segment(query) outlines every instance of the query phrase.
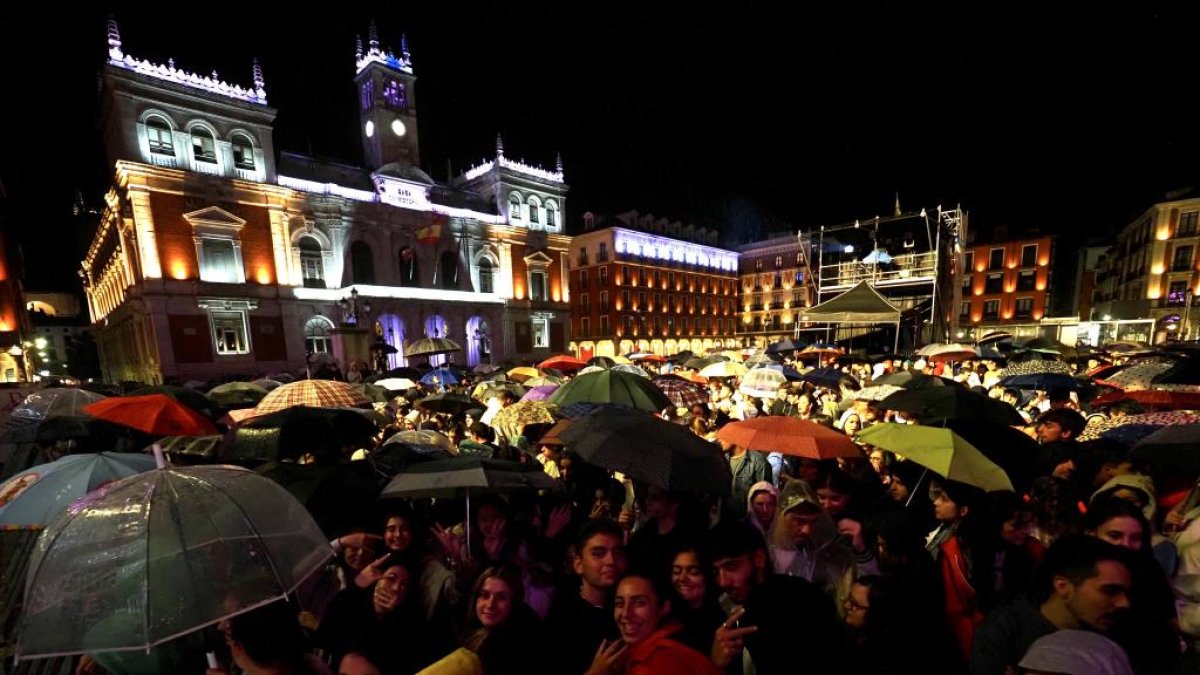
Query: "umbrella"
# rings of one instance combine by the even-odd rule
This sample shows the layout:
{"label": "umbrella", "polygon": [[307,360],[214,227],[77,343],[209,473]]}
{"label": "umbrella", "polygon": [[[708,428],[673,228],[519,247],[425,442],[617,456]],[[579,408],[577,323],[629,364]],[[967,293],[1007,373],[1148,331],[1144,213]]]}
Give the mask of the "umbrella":
{"label": "umbrella", "polygon": [[419,380],[422,373],[415,368],[409,367],[398,367],[390,370],[385,373],[386,376],[392,378],[402,378],[412,380]]}
{"label": "umbrella", "polygon": [[889,423],[880,423],[863,429],[858,436],[862,442],[893,452],[919,464],[946,478],[978,487],[987,491],[1013,490],[1013,485],[1004,471],[979,450],[949,429],[924,426]]}
{"label": "umbrella", "polygon": [[516,383],[504,382],[482,382],[473,389],[471,396],[475,399],[482,401],[486,401],[490,398],[499,396],[506,391],[510,392],[519,399],[526,393],[527,389],[526,387]]}
{"label": "umbrella", "polygon": [[1181,360],[1168,370],[1155,377],[1152,381],[1156,384],[1189,385],[1200,385],[1200,358],[1193,357]]}
{"label": "umbrella", "polygon": [[347,445],[356,446],[368,443],[377,431],[375,424],[355,409],[317,408],[304,406],[296,406],[248,420],[234,432],[220,456],[226,461],[271,461],[283,459],[298,459],[306,453],[321,454],[334,454]]}
{"label": "umbrella", "polygon": [[934,387],[922,389],[899,391],[877,403],[879,408],[910,413],[924,422],[936,419],[979,420],[992,421],[1007,425],[1024,425],[1024,420],[1013,407],[997,399],[960,387]]}
{"label": "umbrella", "polygon": [[214,402],[198,391],[183,387],[164,385],[143,388],[133,392],[133,396],[145,396],[155,394],[162,394],[191,409],[202,414],[210,419],[215,419],[218,415]]}
{"label": "umbrella", "polygon": [[582,375],[586,374],[603,372],[609,369],[602,366],[596,365],[590,365],[583,368],[577,372],[578,375]]}
{"label": "umbrella", "polygon": [[566,382],[563,378],[552,376],[540,376],[525,381],[523,385],[528,388],[553,385],[554,386],[560,386]]}
{"label": "umbrella", "polygon": [[368,457],[369,461],[382,473],[391,476],[404,471],[413,464],[440,459],[447,459],[458,455],[458,450],[448,438],[439,432],[431,430],[406,430],[395,434],[384,442],[381,446],[371,451]]}
{"label": "umbrella", "polygon": [[608,369],[618,364],[612,357],[604,356],[595,356],[587,361],[587,365]]}
{"label": "umbrella", "polygon": [[80,389],[62,388],[50,388],[31,393],[19,404],[11,410],[11,419],[15,421],[28,420],[37,420],[58,416],[82,416],[84,406],[108,398],[100,394]]}
{"label": "umbrella", "polygon": [[844,351],[836,347],[820,346],[814,345],[800,351],[796,356],[796,360],[805,360],[811,358],[821,359],[830,356],[839,356],[844,354]]}
{"label": "umbrella", "polygon": [[1062,389],[1077,390],[1081,389],[1081,383],[1072,376],[1060,373],[1040,373],[1012,376],[1007,376],[1001,379],[999,383],[1002,387],[1029,390],[1049,391],[1055,389]]}
{"label": "umbrella", "polygon": [[782,339],[784,340],[773,343],[766,348],[766,353],[770,354],[787,353],[801,350],[804,347],[793,340],[789,338]]}
{"label": "umbrella", "polygon": [[580,375],[553,393],[546,401],[560,406],[578,402],[605,403],[619,403],[644,410],[658,412],[670,406],[670,402],[662,392],[647,379],[626,373],[609,371]]}
{"label": "umbrella", "polygon": [[1061,355],[1065,358],[1072,358],[1078,355],[1078,350],[1073,347],[1049,338],[1043,337],[1035,337],[1030,339],[1013,345],[1016,350],[1031,351],[1043,354]]}
{"label": "umbrella", "polygon": [[208,392],[210,396],[214,394],[222,394],[244,392],[248,392],[265,396],[269,391],[275,387],[266,387],[261,384],[253,382],[240,382],[236,381],[222,384],[214,387]]}
{"label": "umbrella", "polygon": [[409,378],[389,377],[377,381],[373,384],[393,392],[402,392],[419,386],[418,383]]}
{"label": "umbrella", "polygon": [[347,383],[330,380],[309,379],[283,385],[270,392],[256,407],[257,414],[267,414],[295,406],[320,407],[330,408],[341,407],[354,407],[366,405],[370,403],[366,397]]}
{"label": "umbrella", "polygon": [[540,372],[536,368],[528,367],[517,367],[506,372],[509,378],[516,382],[523,382],[529,379],[540,376]]}
{"label": "umbrella", "polygon": [[691,372],[685,371],[678,373],[679,376],[691,382],[702,385],[708,385],[708,378],[696,372]]}
{"label": "umbrella", "polygon": [[38,421],[32,421],[3,427],[0,433],[0,444],[20,444],[37,443],[48,444],[65,440],[74,440],[89,447],[94,445],[101,449],[111,449],[119,437],[127,433],[128,428],[122,425],[88,416],[54,416]]}
{"label": "umbrella", "polygon": [[1035,476],[1035,465],[1042,451],[1037,442],[1027,434],[1022,431],[1000,423],[981,420],[947,420],[944,425],[976,448],[994,463],[1001,467],[1011,480],[1017,493],[1022,493],[1032,485]]}
{"label": "umbrella", "polygon": [[[1154,427],[1189,424],[1200,421],[1200,413],[1188,411],[1166,411],[1123,416],[1115,418],[1089,417],[1083,432],[1079,436],[1080,441],[1103,437],[1126,441],[1137,440],[1146,435],[1140,431]],[[1120,429],[1125,427],[1141,427],[1142,429],[1132,432],[1121,433]]]}
{"label": "umbrella", "polygon": [[408,471],[395,477],[384,489],[381,496],[385,498],[399,497],[410,498],[458,498],[487,493],[527,490],[555,489],[559,484],[537,466],[531,467],[515,462],[471,456],[426,462],[410,467]]}
{"label": "umbrella", "polygon": [[480,364],[474,368],[475,372],[481,374],[487,374],[495,372],[502,370],[501,366],[493,364]]}
{"label": "umbrella", "polygon": [[853,393],[852,400],[875,401],[881,401],[894,393],[901,391],[906,391],[904,388],[893,385],[883,384],[864,388]]}
{"label": "umbrella", "polygon": [[376,499],[381,487],[376,483],[374,470],[370,463],[362,461],[335,465],[301,464],[291,462],[270,462],[255,469],[255,472],[270,479],[284,488],[303,505],[327,537],[331,539],[356,528],[364,528],[373,525]]}
{"label": "umbrella", "polygon": [[404,353],[405,357],[431,356],[456,352],[463,350],[458,344],[446,338],[423,338],[405,347]]}
{"label": "umbrella", "polygon": [[1133,448],[1133,459],[1149,464],[1157,475],[1181,474],[1194,477],[1200,470],[1200,422],[1163,427],[1140,440]]}
{"label": "umbrella", "polygon": [[728,462],[719,448],[692,433],[685,427],[667,422],[646,412],[599,409],[586,416],[577,419],[558,436],[569,450],[590,464],[622,473],[634,479],[671,491],[683,492],[692,491],[726,495],[730,493],[732,480]]}
{"label": "umbrella", "polygon": [[266,376],[267,379],[279,382],[281,384],[288,384],[296,381],[296,377],[290,373],[280,371],[282,372],[271,373]]}
{"label": "umbrella", "polygon": [[898,371],[884,376],[874,381],[874,385],[888,385],[900,387],[906,389],[918,389],[932,387],[950,386],[954,384],[951,380],[936,376],[910,371]]}
{"label": "umbrella", "polygon": [[663,363],[668,362],[666,358],[660,355],[651,353],[643,353],[645,354],[631,355],[628,358],[633,361],[642,361],[654,363]]}
{"label": "umbrella", "polygon": [[980,345],[990,344],[1014,338],[1013,334],[1005,331],[991,331],[976,341]]}
{"label": "umbrella", "polygon": [[823,368],[817,368],[801,374],[800,379],[818,386],[834,390],[840,390],[842,380],[845,379],[852,381],[855,389],[858,384],[857,380],[835,367],[827,367]]}
{"label": "umbrella", "polygon": [[575,420],[571,418],[564,418],[558,422],[544,433],[538,441],[538,445],[555,445],[560,446],[564,445],[561,436],[562,432],[570,426]]}
{"label": "umbrella", "polygon": [[[208,460],[216,458],[223,443],[224,436],[219,435],[212,435],[208,436],[176,436],[162,437],[156,444],[161,451],[173,457],[181,455]],[[145,447],[145,452],[150,454],[153,450],[153,446]]]}
{"label": "umbrella", "polygon": [[742,378],[739,389],[745,395],[763,398],[774,397],[777,391],[786,384],[787,380],[781,372],[765,368],[757,368],[747,372]]}
{"label": "umbrella", "polygon": [[1155,359],[1148,359],[1128,366],[1105,380],[1098,382],[1126,390],[1147,389],[1154,383],[1157,377],[1172,370],[1175,366],[1175,361]]}
{"label": "umbrella", "polygon": [[431,370],[426,373],[420,378],[420,382],[425,385],[435,386],[436,385],[453,385],[461,383],[461,376],[453,370],[449,368],[442,367]]}
{"label": "umbrella", "polygon": [[523,402],[528,401],[545,401],[553,392],[559,388],[559,385],[544,385],[535,387],[529,389],[520,400]]}
{"label": "umbrella", "polygon": [[1135,341],[1113,341],[1100,346],[1099,350],[1113,355],[1126,356],[1136,354],[1146,354],[1154,352],[1154,348],[1145,342]]}
{"label": "umbrella", "polygon": [[883,249],[875,249],[860,261],[864,264],[869,264],[873,265],[878,264],[887,264],[893,262],[893,258]]}
{"label": "umbrella", "polygon": [[615,365],[628,365],[633,363],[629,358],[619,355],[615,355],[610,357]]}
{"label": "umbrella", "polygon": [[588,363],[569,355],[559,355],[547,359],[538,364],[538,368],[542,370],[551,369],[568,372],[576,371],[588,365]]}
{"label": "umbrella", "polygon": [[0,529],[17,527],[40,528],[47,525],[76,499],[109,482],[154,469],[156,465],[154,458],[143,454],[127,453],[70,454],[52,462],[32,467],[0,484]]}
{"label": "umbrella", "polygon": [[146,395],[109,398],[86,406],[83,410],[94,417],[126,426],[154,435],[164,436],[185,435],[212,435],[218,432],[210,421],[192,408],[181,404],[161,393]]}
{"label": "umbrella", "polygon": [[682,364],[682,367],[700,371],[707,367],[712,365],[729,361],[729,359],[723,355],[717,354],[705,356],[695,356],[690,358]]}
{"label": "umbrella", "polygon": [[369,401],[375,403],[387,403],[392,397],[388,389],[376,384],[363,383],[351,384],[353,389],[361,394]]}
{"label": "umbrella", "polygon": [[693,356],[694,352],[690,350],[682,350],[669,357],[668,361],[674,364],[681,364],[685,362]]}
{"label": "umbrella", "polygon": [[260,379],[254,381],[251,383],[269,392],[283,385],[283,383],[275,380],[267,379]]}
{"label": "umbrella", "polygon": [[934,345],[924,355],[933,360],[955,361],[959,360],[976,359],[980,357],[980,353],[978,349],[974,347],[957,343],[941,344]]}
{"label": "umbrella", "polygon": [[621,372],[635,375],[649,379],[650,375],[645,370],[638,366],[630,364],[619,364],[612,367],[611,370],[615,372]]}
{"label": "umbrella", "polygon": [[660,376],[652,380],[652,384],[661,390],[675,408],[690,408],[696,405],[706,406],[709,400],[709,393],[704,387],[675,376]]}
{"label": "umbrella", "polygon": [[1004,377],[1010,377],[1022,375],[1061,374],[1070,376],[1073,371],[1071,366],[1065,362],[1040,359],[1033,360],[1010,364],[1000,373]]}
{"label": "umbrella", "polygon": [[248,470],[229,466],[200,466],[147,471],[116,482],[76,502],[45,529],[30,560],[18,648],[19,659],[117,651],[145,650],[289,595],[312,573],[322,568],[333,553],[326,537],[302,506],[283,487]]}
{"label": "umbrella", "polygon": [[767,366],[776,364],[777,362],[766,354],[760,355],[752,356],[742,364],[751,369],[762,366]]}
{"label": "umbrella", "polygon": [[418,400],[415,404],[417,408],[437,413],[456,414],[477,406],[476,401],[463,394],[451,393],[438,393]]}
{"label": "umbrella", "polygon": [[1154,390],[1114,391],[1100,396],[1091,401],[1091,408],[1103,407],[1125,400],[1133,401],[1147,408],[1154,409],[1200,409],[1200,392],[1166,390],[1156,389]]}
{"label": "umbrella", "polygon": [[700,375],[711,378],[714,377],[740,377],[746,374],[748,370],[743,364],[729,361],[725,361],[717,363],[713,363],[704,367],[699,371]]}
{"label": "umbrella", "polygon": [[250,390],[245,390],[241,391],[217,392],[209,392],[208,397],[215,403],[227,409],[249,408],[255,407],[265,396],[265,392],[260,393]]}
{"label": "umbrella", "polygon": [[557,407],[557,413],[567,419],[574,420],[588,415],[600,409],[609,409],[621,411],[628,411],[636,409],[626,405],[614,403],[602,403],[579,402]]}
{"label": "umbrella", "polygon": [[789,455],[814,459],[834,459],[840,457],[863,457],[862,450],[843,433],[815,423],[789,416],[761,416],[749,420],[728,423],[716,432],[717,439],[748,449],[770,452],[774,451]]}
{"label": "umbrella", "polygon": [[491,425],[502,437],[510,440],[523,435],[524,428],[531,424],[554,424],[559,419],[554,414],[548,401],[520,401],[502,409],[492,418]]}

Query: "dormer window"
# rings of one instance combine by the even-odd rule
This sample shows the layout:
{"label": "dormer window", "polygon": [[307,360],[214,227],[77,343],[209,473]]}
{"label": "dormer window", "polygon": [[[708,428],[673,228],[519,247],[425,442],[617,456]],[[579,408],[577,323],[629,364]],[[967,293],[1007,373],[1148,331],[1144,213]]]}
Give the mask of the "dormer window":
{"label": "dormer window", "polygon": [[156,117],[152,117],[146,120],[146,127],[150,151],[155,154],[169,155],[174,156],[173,139],[173,134],[169,125],[163,119]]}
{"label": "dormer window", "polygon": [[207,131],[201,128],[192,129],[193,156],[195,161],[215,164],[217,161],[214,137]]}
{"label": "dormer window", "polygon": [[234,163],[237,168],[247,170],[254,170],[255,165],[253,145],[249,138],[241,134],[237,134],[232,137],[232,146]]}

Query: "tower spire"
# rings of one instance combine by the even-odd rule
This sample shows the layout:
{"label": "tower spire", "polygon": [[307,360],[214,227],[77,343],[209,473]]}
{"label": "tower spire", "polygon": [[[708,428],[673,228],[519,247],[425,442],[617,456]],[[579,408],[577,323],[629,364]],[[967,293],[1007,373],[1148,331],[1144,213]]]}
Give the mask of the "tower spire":
{"label": "tower spire", "polygon": [[401,40],[401,54],[404,61],[410,61],[410,53],[407,40],[407,35],[402,33]]}
{"label": "tower spire", "polygon": [[895,193],[894,216],[899,217],[902,215],[902,211],[898,191]]}
{"label": "tower spire", "polygon": [[256,91],[261,91],[264,89],[265,83],[261,67],[259,61],[256,56],[253,60],[252,70],[254,86]]}
{"label": "tower spire", "polygon": [[118,24],[114,15],[110,14],[107,21],[107,40],[109,48],[109,58],[113,61],[120,61],[124,59],[120,34]]}
{"label": "tower spire", "polygon": [[556,172],[562,175],[563,171],[563,163],[562,159],[561,152],[557,152],[556,155]]}
{"label": "tower spire", "polygon": [[504,154],[504,148],[502,138],[499,132],[496,139],[496,151],[497,157],[502,157]]}
{"label": "tower spire", "polygon": [[369,26],[368,42],[370,53],[374,54],[379,52],[379,44],[377,27],[374,20],[372,19]]}
{"label": "tower spire", "polygon": [[361,60],[363,56],[363,45],[361,37],[361,34],[356,34],[355,45],[355,52],[356,60]]}

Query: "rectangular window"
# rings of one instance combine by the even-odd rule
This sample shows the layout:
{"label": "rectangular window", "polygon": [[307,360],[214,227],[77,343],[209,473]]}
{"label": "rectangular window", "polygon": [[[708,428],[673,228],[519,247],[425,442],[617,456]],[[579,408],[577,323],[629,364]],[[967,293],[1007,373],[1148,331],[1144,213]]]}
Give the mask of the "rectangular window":
{"label": "rectangular window", "polygon": [[332,352],[329,336],[312,336],[305,338],[305,345],[307,354],[328,353]]}
{"label": "rectangular window", "polygon": [[623,316],[624,331],[624,335],[628,336],[632,335],[634,322],[633,317],[629,315]]}
{"label": "rectangular window", "polygon": [[1027,244],[1022,247],[1021,262],[1021,267],[1032,267],[1036,266],[1037,258],[1037,252],[1038,248],[1037,244]]}
{"label": "rectangular window", "polygon": [[964,268],[968,273],[974,270],[974,251],[967,251],[964,255]]}
{"label": "rectangular window", "polygon": [[983,318],[986,320],[993,320],[998,318],[999,312],[999,300],[985,300],[983,307]]}
{"label": "rectangular window", "polygon": [[661,295],[658,293],[654,293],[653,297],[654,303],[652,310],[655,311],[661,311],[662,307],[661,302]]}
{"label": "rectangular window", "polygon": [[669,311],[677,311],[676,302],[676,296],[673,294],[668,294],[668,304],[666,308]]}
{"label": "rectangular window", "polygon": [[604,266],[599,268],[599,285],[606,287],[608,284],[608,266]]}
{"label": "rectangular window", "polygon": [[578,260],[578,264],[582,266],[588,264],[588,256],[586,247],[581,247],[579,250]]}
{"label": "rectangular window", "polygon": [[546,276],[544,271],[539,270],[530,272],[530,299],[536,301],[542,301],[546,300]]}
{"label": "rectangular window", "polygon": [[195,160],[208,163],[216,163],[215,143],[212,137],[198,133],[192,135],[193,145],[193,152]]}
{"label": "rectangular window", "polygon": [[1017,284],[1017,291],[1033,291],[1036,287],[1036,272],[1033,270],[1025,270],[1018,273]]}
{"label": "rectangular window", "polygon": [[580,283],[580,291],[584,290],[588,287],[589,283],[589,275],[587,270],[582,270],[579,275]]}
{"label": "rectangular window", "polygon": [[233,243],[232,239],[218,239],[205,237],[201,241],[200,279],[204,281],[223,283],[238,283],[238,278]]}
{"label": "rectangular window", "polygon": [[174,155],[172,132],[170,129],[154,126],[148,124],[146,128],[149,142],[149,148],[152,153],[167,155]]}
{"label": "rectangular window", "polygon": [[639,292],[638,297],[638,304],[635,309],[639,311],[646,311],[647,305],[647,298],[645,292]]}
{"label": "rectangular window", "polygon": [[232,145],[235,167],[246,170],[252,170],[255,168],[253,148],[235,140]]}
{"label": "rectangular window", "polygon": [[600,317],[600,336],[609,336],[610,332],[609,317],[606,315]]}
{"label": "rectangular window", "polygon": [[582,312],[586,313],[590,313],[590,304],[589,295],[586,293],[581,294],[581,299],[580,303]]}
{"label": "rectangular window", "polygon": [[534,317],[531,321],[534,348],[549,348],[549,322],[548,318],[540,317]]}
{"label": "rectangular window", "polygon": [[656,335],[660,333],[661,327],[661,318],[657,315],[653,317],[653,334]]}
{"label": "rectangular window", "polygon": [[1172,306],[1182,306],[1186,304],[1188,288],[1188,281],[1173,281],[1170,284],[1167,296],[1167,305]]}
{"label": "rectangular window", "polygon": [[535,224],[539,224],[539,218],[540,206],[530,202],[528,211],[529,211],[528,219],[530,223]]}
{"label": "rectangular window", "polygon": [[632,285],[633,279],[631,275],[630,268],[627,266],[622,266],[622,277],[626,285]]}
{"label": "rectangular window", "polygon": [[1181,214],[1176,234],[1177,237],[1182,237],[1195,236],[1197,229],[1197,222],[1200,211],[1192,211]]}
{"label": "rectangular window", "polygon": [[547,226],[552,228],[557,226],[557,210],[553,208],[546,208],[546,221]]}
{"label": "rectangular window", "polygon": [[972,289],[973,283],[973,275],[969,273],[965,273],[962,278],[962,292],[965,294],[970,294]]}
{"label": "rectangular window", "polygon": [[622,304],[619,310],[627,311],[631,311],[630,302],[630,293],[627,291],[621,291],[621,302]]}
{"label": "rectangular window", "polygon": [[598,262],[606,262],[608,258],[607,244],[603,242],[599,243],[598,254],[597,258]]}
{"label": "rectangular window", "polygon": [[485,267],[481,265],[479,271],[479,288],[481,293],[494,293],[494,282],[491,264]]}
{"label": "rectangular window", "polygon": [[970,311],[970,307],[971,303],[969,301],[965,301],[960,304],[960,318],[964,318],[969,317]]}
{"label": "rectangular window", "polygon": [[602,291],[600,294],[600,312],[609,312],[609,293],[606,291]]}
{"label": "rectangular window", "polygon": [[989,263],[988,270],[998,270],[1003,268],[1004,248],[991,248],[989,254]]}
{"label": "rectangular window", "polygon": [[249,353],[249,345],[247,337],[245,313],[238,311],[213,311],[210,317],[217,354],[223,355],[244,354]]}
{"label": "rectangular window", "polygon": [[1016,299],[1015,308],[1015,316],[1018,318],[1028,318],[1032,316],[1033,298],[1026,297]]}
{"label": "rectangular window", "polygon": [[992,274],[988,274],[985,286],[985,293],[991,294],[1003,292],[1003,274],[999,273]]}
{"label": "rectangular window", "polygon": [[587,337],[591,335],[590,326],[590,318],[584,316],[581,320],[581,336]]}
{"label": "rectangular window", "polygon": [[639,268],[639,283],[643,286],[647,286],[647,272],[646,268]]}
{"label": "rectangular window", "polygon": [[1172,271],[1190,271],[1192,266],[1192,259],[1193,247],[1189,245],[1187,246],[1176,246],[1174,250],[1174,254],[1172,267]]}
{"label": "rectangular window", "polygon": [[676,281],[674,272],[668,272],[668,284],[669,288],[675,288],[675,281]]}

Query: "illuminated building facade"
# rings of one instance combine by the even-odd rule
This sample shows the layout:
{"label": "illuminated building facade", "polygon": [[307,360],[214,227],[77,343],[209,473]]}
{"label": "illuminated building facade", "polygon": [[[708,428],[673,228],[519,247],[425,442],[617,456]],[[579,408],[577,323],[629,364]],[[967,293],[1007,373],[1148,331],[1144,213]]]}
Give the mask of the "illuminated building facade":
{"label": "illuminated building facade", "polygon": [[498,138],[494,158],[443,185],[420,170],[414,63],[404,40],[398,55],[381,47],[373,24],[366,45],[357,44],[354,80],[364,161],[360,167],[275,150],[271,134],[276,111],[268,105],[263,73],[255,61],[250,86],[242,87],[165,64],[152,64],[126,54],[115,21],[109,21],[108,60],[102,71],[102,130],[114,181],[81,272],[106,379],[155,382],[306,369],[316,354],[331,354],[345,370],[350,359],[361,359],[362,334],[391,343],[400,353],[386,357],[387,366],[404,365],[403,344],[428,336],[448,337],[464,347],[452,360],[473,364],[537,358],[565,350],[568,337],[567,255],[570,239],[562,233],[566,192],[561,160],[552,171],[508,159]]}
{"label": "illuminated building facade", "polygon": [[687,350],[699,353],[711,347],[736,347],[738,253],[715,247],[718,233],[632,211],[607,220],[589,212],[583,215],[583,232],[572,239],[570,254],[570,295],[573,341],[569,348],[581,358],[649,351],[665,356]]}
{"label": "illuminated building facade", "polygon": [[1200,197],[1161,202],[1153,205],[1118,234],[1114,244],[1099,261],[1091,315],[1092,320],[1152,319],[1154,323],[1153,340],[1157,342],[1196,338],[1195,295],[1200,292],[1197,251],[1200,244]]}
{"label": "illuminated building facade", "polygon": [[17,382],[30,380],[31,375],[28,359],[30,323],[28,315],[24,310],[25,303],[15,250],[11,249],[6,237],[8,224],[5,219],[3,186],[0,186],[0,382]]}
{"label": "illuminated building facade", "polygon": [[764,348],[774,342],[793,336],[799,314],[796,310],[810,306],[815,290],[807,259],[809,245],[807,237],[791,233],[740,246],[740,298],[741,319],[738,323],[738,332],[744,347]]}
{"label": "illuminated building facade", "polygon": [[985,331],[1000,326],[1037,322],[1046,316],[1050,298],[1052,278],[1051,264],[1054,254],[1054,236],[1036,237],[986,243],[973,243],[964,251],[963,273],[960,277],[961,298],[958,310],[959,326]]}

